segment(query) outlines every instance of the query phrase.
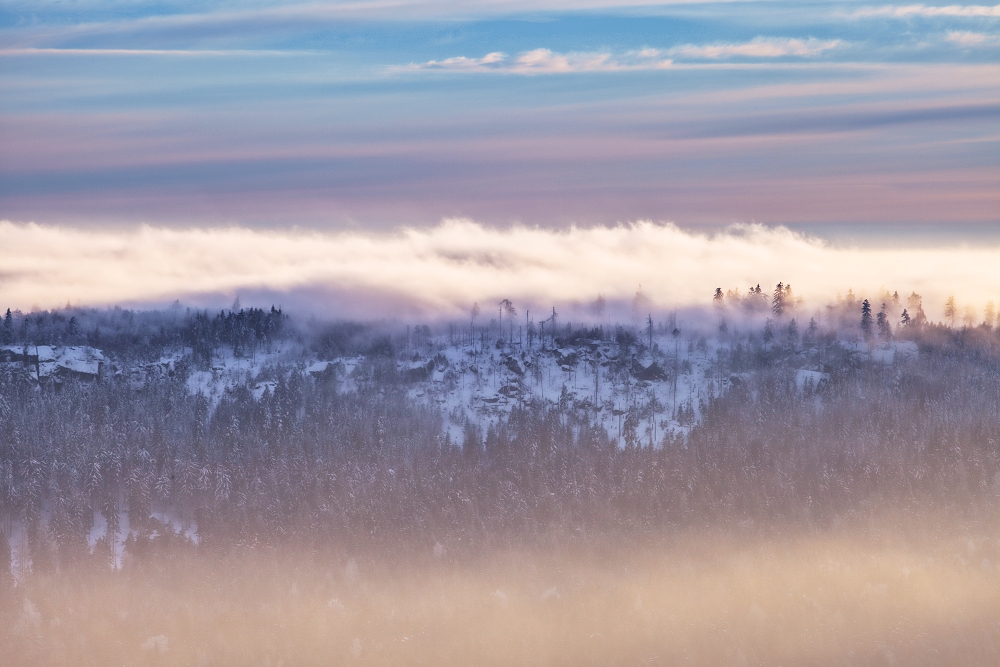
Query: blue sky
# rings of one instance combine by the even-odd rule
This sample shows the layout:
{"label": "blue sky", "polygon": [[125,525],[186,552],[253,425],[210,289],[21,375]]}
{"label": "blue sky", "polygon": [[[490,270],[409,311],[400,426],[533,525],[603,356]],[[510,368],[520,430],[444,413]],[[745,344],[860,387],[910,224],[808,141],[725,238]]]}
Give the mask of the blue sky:
{"label": "blue sky", "polygon": [[436,224],[444,217],[469,217],[491,226],[518,223],[556,228],[647,219],[697,226],[750,222],[811,225],[875,223],[975,224],[1000,222],[1000,6],[750,2],[633,5],[612,2],[47,2],[0,3],[0,219],[91,226],[168,225],[381,230]]}

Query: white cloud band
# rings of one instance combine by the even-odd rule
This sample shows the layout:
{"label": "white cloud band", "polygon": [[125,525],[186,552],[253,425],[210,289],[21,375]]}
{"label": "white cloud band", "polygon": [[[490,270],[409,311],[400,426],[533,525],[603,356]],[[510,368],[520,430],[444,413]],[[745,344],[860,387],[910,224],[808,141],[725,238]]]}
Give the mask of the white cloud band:
{"label": "white cloud band", "polygon": [[[922,292],[932,318],[950,293],[978,306],[1000,297],[1000,247],[838,248],[782,228],[741,225],[713,235],[685,231],[669,224],[645,222],[612,227],[574,228],[560,231],[521,227],[500,230],[465,220],[446,220],[436,227],[379,235],[352,232],[262,231],[243,228],[170,229],[145,226],[127,231],[91,231],[74,228],[0,222],[0,289],[7,308],[56,307],[70,301],[76,305],[145,304],[210,295],[221,299],[256,291],[279,295],[278,301],[304,303],[328,314],[369,317],[409,314],[458,315],[472,303],[510,298],[520,305],[587,304],[601,294],[610,301],[630,302],[639,286],[655,308],[708,304],[715,287],[746,289],[748,285],[790,282],[798,294],[817,306],[852,287],[857,294],[881,294],[883,288]],[[335,295],[336,301],[320,300],[314,295]]]}
{"label": "white cloud band", "polygon": [[903,18],[912,17],[1000,17],[1000,5],[991,6],[977,5],[961,5],[931,6],[920,4],[895,5],[867,8],[856,11],[854,15],[859,17],[878,16],[886,16]]}
{"label": "white cloud band", "polygon": [[435,70],[477,72],[502,72],[516,74],[549,74],[648,70],[661,69],[671,66],[671,60],[662,57],[659,50],[646,49],[617,56],[602,52],[557,53],[548,49],[540,48],[525,52],[513,58],[501,52],[492,52],[481,58],[454,57],[438,61],[434,60],[419,64],[414,64],[402,69],[415,70]]}
{"label": "white cloud band", "polygon": [[688,44],[666,50],[649,48],[630,51],[616,55],[608,52],[581,52],[559,53],[543,47],[522,53],[513,58],[502,52],[491,52],[480,58],[461,56],[415,64],[396,69],[409,70],[431,70],[465,72],[500,72],[516,74],[546,74],[633,71],[665,69],[673,66],[673,58],[701,60],[714,60],[734,58],[767,59],[795,57],[812,57],[843,45],[842,40],[830,40],[758,37],[748,42],[701,45]]}
{"label": "white cloud band", "polygon": [[751,58],[809,57],[818,55],[825,51],[836,48],[842,44],[841,40],[820,40],[813,38],[806,39],[758,37],[748,42],[704,45],[685,45],[673,48],[669,52],[672,56],[679,57],[701,59],[719,59],[736,57]]}

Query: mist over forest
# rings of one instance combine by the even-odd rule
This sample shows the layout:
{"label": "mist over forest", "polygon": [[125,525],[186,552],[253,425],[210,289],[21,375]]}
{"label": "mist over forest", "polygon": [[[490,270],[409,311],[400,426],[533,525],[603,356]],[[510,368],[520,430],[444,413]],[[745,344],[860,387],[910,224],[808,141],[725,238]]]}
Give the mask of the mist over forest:
{"label": "mist over forest", "polygon": [[0,667],[995,667],[1000,664],[1000,100],[1000,4],[668,0],[4,0],[0,8]]}
{"label": "mist over forest", "polygon": [[[700,664],[771,664],[787,658],[831,664],[919,664],[931,649],[951,652],[926,664],[988,664],[999,643],[995,596],[975,597],[1000,579],[1000,542],[995,535],[1000,485],[1000,330],[992,304],[971,314],[945,303],[946,322],[929,322],[920,296],[846,297],[810,312],[787,285],[744,291],[716,289],[700,311],[646,313],[639,293],[629,322],[612,322],[598,299],[587,322],[564,322],[554,308],[542,316],[519,312],[511,301],[472,309],[466,321],[421,323],[300,320],[276,307],[202,311],[180,306],[154,311],[73,308],[29,313],[7,311],[0,334],[0,654],[8,664],[310,664],[333,657],[346,663],[633,664],[659,654]],[[743,566],[758,592],[742,598],[677,597],[679,568],[730,568],[749,551],[757,554]],[[629,565],[645,579],[656,599],[604,599],[623,618],[592,651],[578,652],[579,634],[611,619],[582,607],[620,590]],[[887,586],[905,588],[912,573],[968,617],[884,595]],[[728,635],[717,625],[677,636],[675,610],[687,606],[691,614],[750,614]],[[462,647],[442,639],[455,613],[492,619]],[[444,577],[468,578],[460,594],[444,599],[412,590]],[[842,597],[798,609],[772,592],[787,583],[808,600],[842,590]],[[810,625],[828,649],[797,637],[775,639],[796,623]],[[805,589],[840,570],[848,578],[822,593]],[[526,618],[550,629],[542,637],[507,626]],[[795,575],[775,561],[773,549],[812,571]],[[503,627],[521,637],[518,649],[500,641]],[[294,632],[272,623],[298,615]],[[867,615],[866,629],[847,627]]]}

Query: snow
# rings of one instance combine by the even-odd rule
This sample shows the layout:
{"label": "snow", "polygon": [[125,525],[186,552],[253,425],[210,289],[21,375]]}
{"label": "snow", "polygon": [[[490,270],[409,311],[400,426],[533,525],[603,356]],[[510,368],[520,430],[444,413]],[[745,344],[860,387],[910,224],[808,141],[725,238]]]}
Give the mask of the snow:
{"label": "snow", "polygon": [[317,375],[321,374],[326,371],[331,364],[331,362],[327,361],[318,361],[311,364],[306,368],[306,372],[312,375]]}
{"label": "snow", "polygon": [[276,382],[261,377],[269,369],[280,365],[289,366],[301,366],[305,360],[304,371],[314,374],[324,371],[329,362],[309,361],[304,358],[305,352],[301,347],[287,342],[278,342],[270,351],[261,350],[251,357],[246,356],[236,357],[228,347],[223,347],[214,355],[208,368],[189,371],[186,382],[188,392],[193,395],[200,393],[208,399],[211,406],[215,406],[228,389],[245,384],[253,393],[259,399],[268,388],[273,392]]}
{"label": "snow", "polygon": [[796,370],[795,381],[796,387],[800,392],[805,390],[807,387],[811,387],[814,391],[830,380],[830,374],[803,368]]}
{"label": "snow", "polygon": [[[700,416],[700,403],[723,390],[723,385],[712,373],[712,362],[709,352],[689,352],[686,345],[666,354],[659,352],[659,345],[667,346],[672,340],[654,338],[654,351],[633,349],[626,352],[631,358],[617,370],[611,365],[618,360],[617,345],[594,340],[558,347],[504,345],[501,349],[491,346],[485,350],[462,346],[450,346],[435,341],[400,365],[400,372],[406,373],[425,368],[433,360],[435,368],[426,380],[412,382],[408,390],[409,399],[440,407],[445,419],[444,432],[454,444],[462,443],[464,421],[470,420],[482,427],[507,415],[518,405],[538,404],[563,407],[589,419],[591,423],[602,425],[613,437],[622,438],[625,416],[631,413],[638,418],[637,434],[640,441],[659,443],[667,431],[679,435],[688,432],[693,421],[683,418],[678,408],[687,407],[697,421]],[[678,369],[676,386],[671,378],[674,366]]]}
{"label": "snow", "polygon": [[[8,358],[23,363],[27,361],[29,367],[37,365],[37,378],[54,378],[67,374],[79,377],[97,379],[100,375],[104,364],[108,361],[102,351],[88,346],[19,346],[7,345],[0,348]],[[25,360],[25,350],[28,356]]]}
{"label": "snow", "polygon": [[168,527],[175,533],[182,536],[196,544],[199,542],[198,527],[196,522],[192,520],[183,520],[173,508],[167,508],[161,510],[152,512],[150,517],[158,521],[166,527]]}
{"label": "snow", "polygon": [[[443,434],[455,445],[462,444],[465,422],[472,421],[483,429],[521,405],[546,405],[571,410],[606,429],[614,438],[622,438],[627,415],[636,420],[636,433],[642,443],[659,443],[665,434],[684,435],[700,418],[701,402],[724,391],[728,384],[713,375],[713,349],[695,351],[667,336],[654,338],[653,350],[635,346],[623,349],[608,341],[584,340],[554,348],[548,344],[489,346],[486,350],[468,345],[448,344],[445,337],[430,339],[427,344],[409,351],[406,358],[397,362],[397,370],[410,399],[440,410],[444,418]],[[357,370],[365,358],[358,356],[323,360],[311,358],[303,346],[285,342],[253,357],[236,357],[225,347],[214,355],[208,368],[189,371],[185,384],[190,394],[203,394],[214,408],[228,389],[245,384],[258,399],[277,386],[277,376],[294,368],[315,377],[334,367],[338,390],[347,393],[358,391]],[[136,370],[133,387],[140,390],[150,378],[171,373],[186,350]]]}
{"label": "snow", "polygon": [[[417,348],[408,348],[406,358],[397,362],[397,370],[409,398],[440,410],[444,418],[443,435],[456,445],[462,442],[465,423],[472,422],[484,429],[519,406],[546,405],[575,412],[622,442],[628,421],[634,424],[639,442],[659,444],[667,433],[683,437],[701,418],[702,404],[728,390],[736,378],[718,376],[715,354],[723,344],[718,339],[704,340],[676,339],[667,333],[652,336],[651,345],[622,346],[608,340],[582,339],[553,346],[548,338],[544,343],[504,342],[487,346],[449,343],[446,336],[432,337]],[[237,357],[229,347],[222,347],[213,356],[207,368],[189,370],[186,381],[187,392],[204,395],[213,408],[232,387],[245,386],[258,398],[276,389],[278,377],[295,369],[315,378],[333,368],[339,392],[350,393],[358,390],[357,368],[366,360],[363,356],[316,359],[301,342],[280,341],[254,355]],[[108,360],[101,351],[91,347],[34,347],[43,378],[61,371],[96,377]],[[917,346],[911,341],[893,341],[871,344],[857,340],[840,342],[844,348],[872,363],[892,364],[918,356]],[[159,360],[130,370],[129,380],[138,391],[153,379],[171,376],[192,351],[182,348],[163,355]],[[829,375],[812,367],[795,370],[794,383],[799,391],[829,382]],[[24,347],[6,346],[11,355],[22,355]]]}
{"label": "snow", "polygon": [[865,357],[874,362],[891,365],[903,360],[919,357],[919,351],[916,343],[912,341],[888,341],[870,344],[864,341],[842,342],[844,348],[854,353]]}
{"label": "snow", "polygon": [[9,534],[7,537],[11,553],[11,571],[15,581],[21,581],[25,573],[29,572],[31,568],[31,563],[30,554],[27,541],[27,533],[20,522],[14,521],[10,526]]}
{"label": "snow", "polygon": [[[118,513],[118,522],[119,528],[112,545],[114,556],[114,568],[119,570],[122,566],[126,541],[130,535],[137,534],[131,528],[127,510],[123,508]],[[108,520],[100,510],[95,510],[92,526],[87,535],[87,540],[90,553],[93,554],[99,541],[108,537]]]}
{"label": "snow", "polygon": [[88,533],[87,540],[90,551],[92,553],[98,541],[102,539],[106,536],[108,527],[107,521],[102,512],[95,510],[92,527]]}
{"label": "snow", "polygon": [[[658,446],[667,434],[682,437],[702,418],[702,405],[729,390],[742,376],[720,377],[716,354],[724,344],[717,339],[699,342],[664,335],[652,337],[652,346],[620,346],[609,341],[583,339],[555,347],[548,343],[487,345],[449,344],[445,337],[432,338],[395,363],[407,397],[441,412],[443,419],[442,436],[455,446],[462,445],[466,425],[471,422],[483,431],[521,405],[557,407],[604,428],[621,446],[632,423],[637,444]],[[190,370],[185,381],[188,392],[205,395],[213,407],[232,387],[247,386],[258,399],[277,387],[278,379],[295,369],[315,378],[331,370],[339,392],[358,392],[363,356],[316,360],[302,344],[285,341],[251,357],[236,357],[228,347],[216,352],[207,368]],[[83,346],[28,346],[28,364],[36,363],[42,378],[68,374],[96,378],[115,368],[101,350]],[[865,363],[899,364],[920,354],[913,341],[890,341],[871,344],[857,340],[838,343]],[[190,362],[191,350],[183,348],[163,355],[156,361],[127,370],[129,381],[137,391],[156,378],[172,377],[182,360]],[[15,577],[31,568],[24,528],[14,521],[7,534]],[[172,508],[161,508],[150,515],[164,526],[196,544],[199,540],[197,523],[184,519]],[[831,375],[821,366],[803,366],[794,371],[794,385],[799,392],[829,383]],[[120,567],[125,541],[133,532],[125,509],[119,514],[119,530],[113,545],[115,567]],[[97,510],[86,539],[91,552],[108,536],[108,520]],[[0,358],[24,364],[24,346],[2,346]]]}

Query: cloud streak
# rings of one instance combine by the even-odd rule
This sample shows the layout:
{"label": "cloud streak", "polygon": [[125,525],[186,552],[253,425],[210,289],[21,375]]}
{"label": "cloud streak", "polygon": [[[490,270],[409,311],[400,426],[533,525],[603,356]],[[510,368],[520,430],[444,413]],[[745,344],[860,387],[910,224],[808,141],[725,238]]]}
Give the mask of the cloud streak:
{"label": "cloud streak", "polygon": [[668,53],[673,56],[696,59],[721,59],[737,57],[744,58],[764,58],[809,57],[816,56],[826,51],[837,48],[844,43],[840,40],[820,40],[813,38],[806,39],[758,37],[748,42],[701,45],[688,44],[670,49]]}
{"label": "cloud streak", "polygon": [[304,55],[315,55],[324,53],[319,51],[297,50],[249,49],[150,49],[96,48],[46,48],[25,47],[21,48],[0,48],[0,57],[33,56],[165,56],[192,57],[206,57],[222,56],[226,57]]}
{"label": "cloud streak", "polygon": [[903,292],[915,289],[926,296],[929,314],[953,292],[964,302],[980,303],[1000,296],[1000,275],[995,270],[1000,248],[839,248],[780,227],[738,226],[717,234],[692,233],[670,224],[641,223],[558,231],[519,227],[501,230],[454,218],[429,229],[405,229],[382,235],[348,232],[262,231],[236,227],[178,230],[145,226],[127,231],[89,231],[73,228],[0,222],[0,286],[8,307],[19,307],[125,303],[146,304],[211,295],[222,299],[238,294],[267,293],[289,302],[309,302],[301,295],[328,295],[310,303],[328,315],[374,317],[413,314],[428,316],[459,316],[473,303],[509,298],[537,306],[586,304],[601,294],[610,301],[631,301],[638,288],[659,309],[708,303],[715,286],[727,288],[787,281],[814,306],[852,287],[856,293],[880,294],[883,286]]}
{"label": "cloud streak", "polygon": [[763,59],[812,57],[843,45],[842,40],[830,40],[758,37],[748,42],[701,45],[687,44],[666,50],[646,47],[616,55],[608,52],[580,52],[558,53],[546,48],[539,48],[524,52],[513,58],[499,51],[489,53],[480,58],[461,56],[409,65],[395,70],[410,70],[468,72],[498,72],[525,75],[575,73],[641,71],[668,69],[673,65],[673,58],[700,60],[718,60],[735,58]]}
{"label": "cloud streak", "polygon": [[1000,17],[1000,5],[991,6],[981,5],[963,5],[929,6],[921,4],[913,4],[909,5],[893,5],[860,9],[853,13],[859,17],[884,16],[901,18],[918,17],[955,17],[978,18]]}
{"label": "cloud streak", "polygon": [[649,49],[625,53],[619,56],[604,52],[586,52],[558,53],[545,48],[539,48],[522,53],[513,59],[503,52],[492,52],[481,58],[455,57],[406,66],[401,70],[431,70],[465,72],[499,72],[526,75],[631,71],[664,69],[671,66],[672,61],[663,57],[659,50]]}
{"label": "cloud streak", "polygon": [[964,48],[986,48],[1000,45],[1000,35],[995,35],[966,31],[951,31],[946,34],[946,40]]}

